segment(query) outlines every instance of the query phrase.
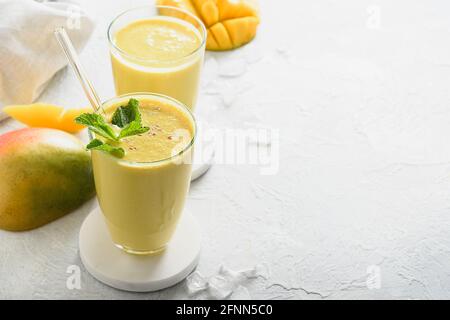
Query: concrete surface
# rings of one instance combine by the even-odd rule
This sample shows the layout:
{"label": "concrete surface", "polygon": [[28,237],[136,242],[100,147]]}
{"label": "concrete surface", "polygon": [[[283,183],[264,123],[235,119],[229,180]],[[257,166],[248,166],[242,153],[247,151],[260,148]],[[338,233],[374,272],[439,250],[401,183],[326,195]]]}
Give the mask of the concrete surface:
{"label": "concrete surface", "polygon": [[[264,262],[270,269],[270,277],[250,280],[244,285],[252,299],[338,299],[385,298],[389,299],[450,298],[450,26],[448,1],[329,0],[315,1],[267,1],[261,1],[262,20],[257,37],[251,44],[231,52],[207,53],[198,113],[219,129],[258,127],[270,128],[279,133],[279,139],[256,143],[276,151],[280,168],[274,175],[262,175],[258,165],[232,164],[216,164],[204,177],[192,184],[187,204],[200,223],[203,232],[202,255],[197,270],[206,276],[216,275],[221,264],[238,271]],[[0,298],[88,299],[95,298],[162,299],[198,297],[188,294],[185,283],[156,293],[136,294],[118,291],[96,281],[82,268],[77,247],[78,230],[85,216],[97,204],[93,201],[76,212],[37,230],[24,233],[0,232]],[[113,90],[106,36],[106,23],[122,10],[148,1],[84,1],[83,6],[94,14],[98,22],[96,31],[82,55],[90,76],[104,98],[112,96]],[[64,70],[55,77],[40,100],[73,107],[87,104],[71,70]],[[81,289],[68,289],[78,267],[81,273]],[[2,123],[1,132],[21,126],[12,121]]]}

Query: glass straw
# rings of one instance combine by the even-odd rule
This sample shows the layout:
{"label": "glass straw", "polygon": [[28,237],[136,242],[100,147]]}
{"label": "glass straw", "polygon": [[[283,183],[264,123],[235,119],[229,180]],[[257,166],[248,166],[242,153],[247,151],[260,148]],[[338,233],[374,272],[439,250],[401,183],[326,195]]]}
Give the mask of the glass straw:
{"label": "glass straw", "polygon": [[89,80],[81,64],[80,60],[76,51],[64,27],[60,26],[54,30],[54,34],[65,54],[83,89],[89,101],[95,112],[101,112],[105,114],[102,104],[92,84]]}

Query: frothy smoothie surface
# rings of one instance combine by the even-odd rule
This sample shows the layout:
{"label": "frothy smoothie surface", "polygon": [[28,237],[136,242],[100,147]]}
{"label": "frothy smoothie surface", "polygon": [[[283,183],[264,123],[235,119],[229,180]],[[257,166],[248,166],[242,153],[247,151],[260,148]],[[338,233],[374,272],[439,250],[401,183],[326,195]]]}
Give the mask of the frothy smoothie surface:
{"label": "frothy smoothie surface", "polygon": [[198,31],[190,24],[178,18],[160,16],[148,19],[139,20],[131,23],[118,31],[115,35],[115,45],[128,54],[143,59],[168,60],[176,59],[184,57],[195,51],[201,45],[201,40]]}
{"label": "frothy smoothie surface", "polygon": [[[142,118],[142,125],[151,128],[145,133],[121,139],[120,142],[115,143],[111,142],[109,143],[122,147],[125,151],[125,155],[122,159],[127,161],[146,162],[151,162],[166,159],[183,150],[190,144],[194,133],[194,126],[190,118],[178,107],[173,104],[158,100],[146,99],[139,99],[139,108]],[[110,118],[118,107],[127,103],[127,102],[108,107],[107,112]]]}

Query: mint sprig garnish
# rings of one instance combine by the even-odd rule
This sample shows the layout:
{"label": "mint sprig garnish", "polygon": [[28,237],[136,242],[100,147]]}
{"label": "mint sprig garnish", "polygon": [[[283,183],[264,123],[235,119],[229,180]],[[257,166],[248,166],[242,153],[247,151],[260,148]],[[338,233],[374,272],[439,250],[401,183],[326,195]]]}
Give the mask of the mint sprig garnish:
{"label": "mint sprig garnish", "polygon": [[111,125],[107,123],[101,115],[94,113],[86,113],[82,114],[75,119],[76,123],[88,126],[90,130],[106,139],[106,142],[95,138],[88,144],[86,148],[92,150],[98,150],[106,152],[116,157],[121,158],[125,156],[125,150],[122,148],[114,146],[107,141],[118,141],[123,138],[147,132],[150,128],[142,126],[142,120],[139,108],[139,102],[135,99],[130,99],[127,105],[118,107],[114,113],[112,119],[112,124],[122,129],[117,134]]}
{"label": "mint sprig garnish", "polygon": [[89,150],[98,150],[106,152],[111,154],[119,158],[121,158],[125,155],[125,151],[123,148],[119,147],[115,147],[98,139],[94,139],[85,147]]}

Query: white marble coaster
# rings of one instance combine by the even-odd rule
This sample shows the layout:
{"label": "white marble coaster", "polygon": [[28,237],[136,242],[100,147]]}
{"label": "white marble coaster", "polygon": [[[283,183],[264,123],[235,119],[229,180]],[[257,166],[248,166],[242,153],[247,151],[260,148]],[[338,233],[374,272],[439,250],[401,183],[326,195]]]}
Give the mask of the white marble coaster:
{"label": "white marble coaster", "polygon": [[191,273],[198,263],[200,252],[200,232],[197,222],[187,211],[183,213],[173,238],[164,252],[155,256],[142,256],[125,253],[114,245],[111,240],[99,206],[87,216],[81,227],[79,237],[79,249],[82,262],[91,275],[100,281],[112,287],[123,290],[138,292],[147,292],[159,290],[172,286],[181,281]]}

